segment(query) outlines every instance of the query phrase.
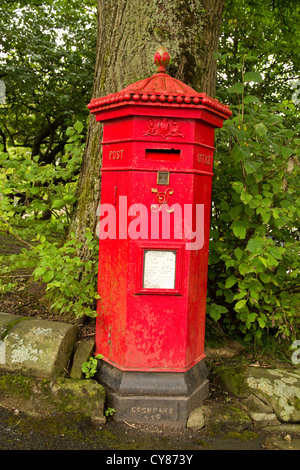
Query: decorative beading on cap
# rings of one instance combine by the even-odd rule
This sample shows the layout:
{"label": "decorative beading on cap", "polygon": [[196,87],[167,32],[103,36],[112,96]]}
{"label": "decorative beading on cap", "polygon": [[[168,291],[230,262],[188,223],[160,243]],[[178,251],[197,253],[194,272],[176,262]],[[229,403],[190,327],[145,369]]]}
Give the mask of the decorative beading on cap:
{"label": "decorative beading on cap", "polygon": [[103,97],[91,100],[88,106],[87,106],[91,113],[97,113],[103,110],[129,104],[153,106],[192,107],[196,108],[200,107],[204,107],[226,119],[232,114],[227,105],[223,105],[217,100],[211,98],[204,93],[197,93],[194,89],[182,82],[172,77],[166,73],[166,66],[169,64],[170,58],[168,51],[164,46],[160,46],[154,56],[154,61],[158,68],[157,73],[147,78],[143,79],[131,84],[119,92],[107,95]]}
{"label": "decorative beading on cap", "polygon": [[160,46],[154,56],[154,62],[159,66],[157,71],[158,73],[165,72],[166,72],[166,66],[169,64],[170,58],[169,54],[167,50],[164,46]]}

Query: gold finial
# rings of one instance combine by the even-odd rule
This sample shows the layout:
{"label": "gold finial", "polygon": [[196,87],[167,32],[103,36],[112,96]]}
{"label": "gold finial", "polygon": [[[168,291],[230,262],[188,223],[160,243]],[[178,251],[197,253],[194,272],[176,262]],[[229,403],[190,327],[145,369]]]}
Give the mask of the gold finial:
{"label": "gold finial", "polygon": [[169,54],[167,50],[164,46],[161,45],[157,50],[157,51],[154,56],[154,62],[159,66],[157,72],[166,72],[166,66],[169,64],[170,58]]}

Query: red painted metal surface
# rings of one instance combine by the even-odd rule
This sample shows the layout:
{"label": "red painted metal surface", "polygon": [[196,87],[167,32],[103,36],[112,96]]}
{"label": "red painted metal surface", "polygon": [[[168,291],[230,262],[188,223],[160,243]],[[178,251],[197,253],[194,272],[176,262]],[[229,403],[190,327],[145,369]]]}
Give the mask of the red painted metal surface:
{"label": "red painted metal surface", "polygon": [[[98,314],[96,326],[96,354],[101,353],[106,361],[122,370],[183,372],[204,358],[204,343],[207,276],[214,142],[214,129],[221,126],[231,113],[227,107],[165,74],[168,57],[165,50],[156,52],[155,61],[159,66],[159,72],[150,78],[134,83],[121,92],[91,101],[89,108],[98,121],[104,121],[103,138],[103,153],[101,201],[115,217],[115,223],[106,225],[110,231],[107,239],[100,239],[98,289],[101,298],[98,303]],[[186,232],[184,213],[192,214],[194,233],[199,228],[199,247],[191,249],[191,241]],[[160,270],[157,274],[158,283],[156,287],[152,263],[159,262]],[[108,212],[101,216],[102,223]],[[160,264],[161,256],[166,264]],[[167,274],[161,274],[168,268]]]}

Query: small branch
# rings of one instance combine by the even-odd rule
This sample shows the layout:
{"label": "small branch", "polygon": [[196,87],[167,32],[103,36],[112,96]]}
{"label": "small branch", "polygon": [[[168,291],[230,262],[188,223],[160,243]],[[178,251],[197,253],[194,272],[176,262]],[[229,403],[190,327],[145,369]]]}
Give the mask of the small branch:
{"label": "small branch", "polygon": [[34,246],[30,244],[24,240],[20,238],[18,234],[17,234],[12,226],[0,215],[0,219],[2,220],[5,225],[7,225],[8,229],[9,229],[9,233],[17,240],[21,243],[31,248]]}

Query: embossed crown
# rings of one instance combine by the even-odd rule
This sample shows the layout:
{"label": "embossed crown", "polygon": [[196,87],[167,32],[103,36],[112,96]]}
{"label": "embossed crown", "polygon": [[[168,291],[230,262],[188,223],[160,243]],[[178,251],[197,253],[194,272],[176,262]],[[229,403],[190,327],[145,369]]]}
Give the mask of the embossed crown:
{"label": "embossed crown", "polygon": [[226,119],[232,114],[227,105],[221,104],[218,100],[210,98],[204,93],[198,93],[192,88],[181,81],[174,78],[166,73],[166,67],[170,61],[170,57],[167,50],[164,46],[160,46],[154,56],[154,61],[158,67],[157,73],[147,78],[138,81],[128,86],[119,92],[107,95],[101,98],[92,99],[88,106],[87,106],[91,113],[95,114],[113,108],[130,104],[139,105],[161,106],[174,107],[205,108],[218,115]]}

